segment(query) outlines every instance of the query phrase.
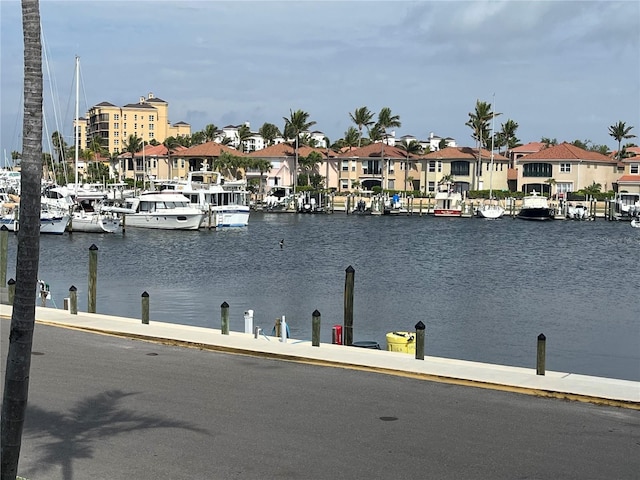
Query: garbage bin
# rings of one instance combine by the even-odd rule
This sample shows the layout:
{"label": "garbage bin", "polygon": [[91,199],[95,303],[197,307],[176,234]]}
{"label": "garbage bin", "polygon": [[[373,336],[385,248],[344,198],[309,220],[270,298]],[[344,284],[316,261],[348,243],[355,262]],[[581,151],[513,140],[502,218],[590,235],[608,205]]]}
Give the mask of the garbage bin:
{"label": "garbage bin", "polygon": [[387,350],[390,351],[406,353],[411,354],[415,354],[415,334],[412,332],[390,332],[386,334],[387,346]]}
{"label": "garbage bin", "polygon": [[376,349],[380,350],[380,346],[378,342],[372,341],[358,341],[352,343],[352,346],[356,347],[372,349]]}

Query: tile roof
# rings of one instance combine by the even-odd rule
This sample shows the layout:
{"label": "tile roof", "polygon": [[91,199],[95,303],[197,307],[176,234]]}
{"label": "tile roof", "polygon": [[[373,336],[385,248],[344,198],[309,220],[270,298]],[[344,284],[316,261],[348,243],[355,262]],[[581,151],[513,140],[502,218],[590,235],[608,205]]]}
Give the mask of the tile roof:
{"label": "tile roof", "polygon": [[527,155],[519,159],[519,162],[527,162],[533,160],[579,160],[600,163],[615,163],[615,161],[605,155],[596,152],[584,150],[564,141],[563,143],[543,149],[538,152]]}
{"label": "tile roof", "polygon": [[[145,145],[144,150],[144,155],[149,157],[156,156],[167,156],[167,148],[161,144],[156,146],[150,145]],[[182,154],[186,147],[180,145],[172,149],[172,155]],[[130,158],[131,154],[129,152],[125,152],[117,156],[120,158]],[[141,150],[135,154],[135,157],[142,157],[143,151]]]}
{"label": "tile roof", "polygon": [[618,179],[618,183],[622,182],[627,183],[635,183],[640,184],[640,175],[631,175],[627,174],[622,176]]}
{"label": "tile roof", "polygon": [[[362,147],[353,149],[353,150],[337,154],[337,158],[380,158],[383,150],[383,145],[379,141]],[[397,147],[384,144],[384,158],[392,158],[403,159],[407,157],[405,151]],[[416,155],[410,155],[410,158],[419,158],[422,156]]]}
{"label": "tile roof", "polygon": [[[283,142],[266,147],[260,150],[254,151],[248,154],[250,157],[265,158],[278,158],[291,157],[295,156],[295,151],[294,146],[287,142]],[[298,147],[298,155],[302,157],[308,156],[312,152],[320,153],[325,159],[327,155],[326,149],[314,148],[304,145]],[[337,156],[330,149],[329,153],[329,157]]]}
{"label": "tile roof", "polygon": [[188,157],[194,157],[198,156],[205,157],[218,157],[225,152],[235,156],[246,156],[245,154],[235,149],[210,140],[210,142],[190,147],[180,153],[181,156]]}
{"label": "tile roof", "polygon": [[[439,160],[443,159],[450,160],[476,160],[477,154],[478,151],[474,148],[468,147],[446,147],[446,148],[429,153],[423,156],[425,159],[432,160]],[[485,149],[480,149],[481,157],[484,160],[488,160],[491,156],[491,152]],[[494,161],[504,162],[508,162],[509,159],[499,154],[494,154]]]}
{"label": "tile roof", "polygon": [[529,142],[529,143],[510,149],[511,152],[520,153],[530,153],[537,152],[545,148],[546,148],[546,144],[541,142]]}

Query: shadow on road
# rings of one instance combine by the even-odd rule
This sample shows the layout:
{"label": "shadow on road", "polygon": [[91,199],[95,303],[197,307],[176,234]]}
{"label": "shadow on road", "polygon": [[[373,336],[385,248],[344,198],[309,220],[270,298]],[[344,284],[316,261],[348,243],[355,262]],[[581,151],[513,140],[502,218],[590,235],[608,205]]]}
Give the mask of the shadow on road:
{"label": "shadow on road", "polygon": [[61,468],[63,477],[66,480],[73,480],[73,464],[75,460],[93,458],[95,444],[108,438],[132,431],[164,428],[181,429],[207,434],[207,431],[187,422],[171,420],[158,415],[142,414],[120,407],[121,402],[126,398],[138,394],[134,392],[128,393],[117,390],[111,390],[79,401],[66,413],[46,410],[36,406],[29,406],[23,433],[33,439],[44,438],[46,443],[33,453],[38,456],[37,467],[21,473],[30,478],[46,472],[58,464]]}

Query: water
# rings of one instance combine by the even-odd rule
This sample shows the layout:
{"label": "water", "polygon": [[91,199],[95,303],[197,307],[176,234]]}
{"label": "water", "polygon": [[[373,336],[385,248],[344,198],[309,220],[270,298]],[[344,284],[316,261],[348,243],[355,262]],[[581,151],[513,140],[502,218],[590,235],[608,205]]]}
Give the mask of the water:
{"label": "water", "polygon": [[[127,229],[126,235],[81,234],[41,237],[40,278],[50,284],[54,303],[60,308],[71,284],[78,288],[79,310],[87,311],[88,248],[94,243],[99,249],[97,312],[140,318],[142,292],[150,293],[151,320],[220,328],[220,305],[226,301],[230,306],[231,330],[244,330],[243,312],[253,308],[255,324],[270,332],[276,318],[285,315],[294,338],[310,339],[312,311],[319,310],[322,316],[322,342],[331,341],[331,325],[343,323],[345,268],[355,268],[354,319],[354,341],[373,340],[385,348],[385,334],[390,331],[411,331],[419,320],[427,326],[426,355],[535,368],[537,335],[544,333],[547,338],[547,369],[640,381],[640,276],[637,265],[640,258],[640,232],[623,222],[528,222],[506,218],[497,220],[372,216],[272,214],[252,213],[249,227],[235,230],[180,232]],[[13,277],[16,239],[10,234],[9,278]]]}

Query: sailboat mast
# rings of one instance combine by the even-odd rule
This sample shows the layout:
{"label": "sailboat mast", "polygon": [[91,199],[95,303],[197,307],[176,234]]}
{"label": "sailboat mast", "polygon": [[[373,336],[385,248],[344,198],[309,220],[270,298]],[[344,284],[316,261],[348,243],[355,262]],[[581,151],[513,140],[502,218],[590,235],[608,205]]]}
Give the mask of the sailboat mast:
{"label": "sailboat mast", "polygon": [[76,56],[76,85],[75,112],[75,190],[78,191],[78,167],[79,159],[80,137],[79,110],[79,56]]}
{"label": "sailboat mast", "polygon": [[494,153],[495,131],[495,93],[493,94],[492,117],[492,123],[491,132],[492,136],[491,147],[490,172],[490,188],[489,197],[490,202],[492,198],[492,176],[494,168]]}

